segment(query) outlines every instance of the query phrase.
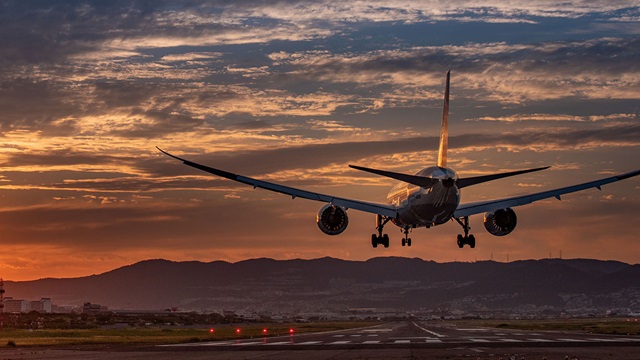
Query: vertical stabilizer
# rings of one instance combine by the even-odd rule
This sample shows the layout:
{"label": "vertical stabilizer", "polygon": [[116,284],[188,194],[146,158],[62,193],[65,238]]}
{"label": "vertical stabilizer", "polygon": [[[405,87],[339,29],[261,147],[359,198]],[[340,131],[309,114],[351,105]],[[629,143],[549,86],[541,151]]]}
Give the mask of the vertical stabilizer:
{"label": "vertical stabilizer", "polygon": [[450,71],[447,71],[446,84],[444,98],[443,114],[442,119],[440,139],[438,159],[437,166],[443,168],[447,166],[447,160],[448,138],[448,127],[449,105],[450,74]]}

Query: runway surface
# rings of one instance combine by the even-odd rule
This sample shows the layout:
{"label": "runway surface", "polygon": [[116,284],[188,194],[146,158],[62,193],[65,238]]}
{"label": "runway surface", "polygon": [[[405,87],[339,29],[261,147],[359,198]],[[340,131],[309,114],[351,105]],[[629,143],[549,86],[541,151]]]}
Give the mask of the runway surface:
{"label": "runway surface", "polygon": [[302,334],[280,337],[270,337],[224,341],[169,345],[163,347],[170,348],[202,347],[230,350],[235,350],[239,348],[292,349],[303,347],[318,349],[337,349],[366,348],[370,349],[393,348],[449,348],[461,346],[501,347],[507,345],[511,347],[558,347],[565,346],[578,347],[599,345],[604,346],[640,346],[640,337],[629,337],[570,332],[540,332],[472,327],[459,327],[446,323],[427,323],[415,321],[388,324],[365,328],[323,333]]}
{"label": "runway surface", "polygon": [[134,347],[118,346],[94,349],[81,348],[75,349],[10,349],[0,352],[2,359],[38,359],[63,360],[91,359],[100,360],[117,358],[121,360],[132,359],[149,359],[160,360],[181,358],[196,359],[302,359],[306,360],[343,359],[505,359],[557,359],[640,360],[640,336],[618,336],[571,332],[525,331],[474,327],[461,327],[445,322],[429,322],[409,321],[392,323],[363,328],[321,333],[295,334],[286,336],[166,345]]}

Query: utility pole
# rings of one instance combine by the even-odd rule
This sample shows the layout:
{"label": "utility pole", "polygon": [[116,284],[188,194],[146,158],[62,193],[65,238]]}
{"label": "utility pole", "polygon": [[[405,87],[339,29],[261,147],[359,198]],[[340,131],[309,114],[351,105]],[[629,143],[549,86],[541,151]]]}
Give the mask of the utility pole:
{"label": "utility pole", "polygon": [[4,282],[2,278],[0,278],[0,331],[3,331],[4,319],[4,297],[5,291],[4,286]]}

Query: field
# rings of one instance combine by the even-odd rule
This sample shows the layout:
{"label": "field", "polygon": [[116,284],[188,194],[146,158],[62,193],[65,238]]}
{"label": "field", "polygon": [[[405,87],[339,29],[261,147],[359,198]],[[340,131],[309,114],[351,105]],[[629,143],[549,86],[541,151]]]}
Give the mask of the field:
{"label": "field", "polygon": [[339,330],[374,325],[370,322],[317,322],[319,323],[291,324],[255,324],[231,325],[219,325],[211,327],[194,328],[160,327],[109,329],[75,329],[71,330],[61,329],[32,330],[24,329],[3,329],[0,333],[0,347],[29,346],[82,345],[98,345],[121,344],[133,345],[154,344],[164,344],[190,342],[209,341],[284,335],[309,332],[318,332]]}
{"label": "field", "polygon": [[462,321],[457,323],[473,324],[475,326],[540,331],[581,331],[591,333],[611,334],[634,335],[640,335],[640,322],[635,321],[635,318],[618,318],[579,318],[577,319],[530,320],[484,320]]}

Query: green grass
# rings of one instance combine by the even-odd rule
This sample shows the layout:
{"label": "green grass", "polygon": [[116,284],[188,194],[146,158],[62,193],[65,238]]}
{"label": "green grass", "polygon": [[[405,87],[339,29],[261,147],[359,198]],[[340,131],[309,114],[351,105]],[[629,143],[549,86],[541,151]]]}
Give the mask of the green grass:
{"label": "green grass", "polygon": [[[318,322],[320,323],[297,324],[254,324],[233,326],[227,325],[217,325],[210,328],[153,328],[95,329],[65,330],[37,330],[5,329],[0,332],[0,347],[7,347],[12,341],[17,347],[34,346],[101,345],[119,344],[134,345],[150,345],[207,341],[214,341],[234,339],[264,337],[263,329],[267,329],[267,336],[289,335],[292,328],[294,332],[294,336],[299,333],[333,331],[375,325],[375,323],[367,322]],[[235,332],[238,327],[241,333]]]}
{"label": "green grass", "polygon": [[543,320],[478,320],[470,322],[465,321],[464,324],[470,324],[478,326],[538,331],[581,331],[593,333],[606,334],[640,335],[640,322],[635,322],[633,318],[628,322],[623,318],[587,318],[585,319],[565,319]]}

